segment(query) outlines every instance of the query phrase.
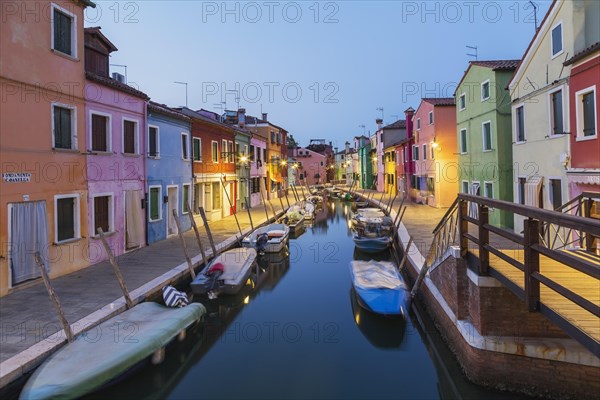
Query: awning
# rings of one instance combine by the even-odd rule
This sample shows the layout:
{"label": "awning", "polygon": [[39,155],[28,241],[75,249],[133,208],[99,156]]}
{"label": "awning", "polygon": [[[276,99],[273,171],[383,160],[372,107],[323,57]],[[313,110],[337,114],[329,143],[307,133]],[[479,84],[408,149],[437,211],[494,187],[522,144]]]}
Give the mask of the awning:
{"label": "awning", "polygon": [[536,207],[540,207],[540,195],[542,187],[543,182],[543,178],[539,176],[535,176],[528,178],[525,184],[525,205],[533,206]]}

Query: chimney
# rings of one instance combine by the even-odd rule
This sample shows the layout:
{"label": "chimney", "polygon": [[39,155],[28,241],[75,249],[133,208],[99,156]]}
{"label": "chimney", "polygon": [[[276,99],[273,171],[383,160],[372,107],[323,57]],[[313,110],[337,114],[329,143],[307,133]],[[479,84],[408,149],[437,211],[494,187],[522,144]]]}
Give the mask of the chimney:
{"label": "chimney", "polygon": [[244,128],[245,126],[245,121],[246,123],[245,116],[246,110],[243,108],[239,108],[237,114],[238,121],[238,125],[240,128]]}
{"label": "chimney", "polygon": [[382,128],[383,123],[383,119],[378,118],[377,120],[376,118],[376,122],[378,130]]}
{"label": "chimney", "polygon": [[267,120],[267,113],[262,113],[262,119],[265,123]]}
{"label": "chimney", "polygon": [[413,118],[415,111],[412,107],[409,107],[409,108],[405,110],[406,122],[406,128],[407,138],[409,138],[413,137]]}
{"label": "chimney", "polygon": [[348,152],[349,154],[350,144],[347,140],[345,143],[345,151],[346,155]]}

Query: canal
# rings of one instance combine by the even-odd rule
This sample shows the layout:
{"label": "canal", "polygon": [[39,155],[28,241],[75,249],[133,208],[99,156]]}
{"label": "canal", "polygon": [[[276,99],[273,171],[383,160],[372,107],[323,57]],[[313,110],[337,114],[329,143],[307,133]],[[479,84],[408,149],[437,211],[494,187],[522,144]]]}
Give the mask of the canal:
{"label": "canal", "polygon": [[[287,253],[268,256],[261,260],[252,277],[252,284],[246,286],[238,296],[222,296],[215,300],[195,298],[207,306],[208,312],[204,323],[191,331],[185,340],[173,343],[167,350],[164,361],[157,366],[145,365],[114,385],[88,398],[208,398],[392,398],[397,399],[518,398],[511,395],[482,388],[468,382],[424,311],[414,307],[406,320],[377,317],[358,307],[352,291],[348,265],[352,259],[370,259],[355,251],[347,221],[350,206],[340,201],[329,201],[318,214],[313,224],[296,238],[291,239]],[[383,254],[378,259],[389,259],[391,254]]]}

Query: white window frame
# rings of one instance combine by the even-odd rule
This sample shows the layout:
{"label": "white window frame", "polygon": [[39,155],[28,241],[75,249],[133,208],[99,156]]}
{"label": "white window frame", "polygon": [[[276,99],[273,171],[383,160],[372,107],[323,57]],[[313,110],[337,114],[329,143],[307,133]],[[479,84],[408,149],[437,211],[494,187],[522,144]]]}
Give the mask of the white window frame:
{"label": "white window frame", "polygon": [[421,119],[419,118],[417,118],[417,126],[416,130],[418,130],[418,132],[421,128]]}
{"label": "white window frame", "polygon": [[[481,83],[481,88],[480,92],[481,98],[481,102],[483,102],[489,100],[491,96],[491,88],[490,79],[487,79]],[[486,84],[488,85],[488,96],[484,98],[484,96],[483,89]]]}
{"label": "white window frame", "polygon": [[[57,102],[51,102],[51,108],[50,112],[52,131],[52,148],[59,150],[78,150],[77,131],[77,107],[75,106]],[[55,107],[70,109],[72,111],[71,130],[71,149],[56,148],[55,141],[54,111]]]}
{"label": "white window frame", "polygon": [[[212,161],[214,164],[218,164],[219,162],[219,146],[218,141],[214,140],[211,140],[211,157]],[[215,153],[215,148],[214,146],[216,143],[216,151]]]}
{"label": "white window frame", "polygon": [[[525,193],[527,182],[527,176],[523,175],[518,175],[516,181],[517,190],[515,191],[517,194],[517,198],[515,199],[515,203],[518,204],[522,205],[526,205],[526,193]],[[524,184],[523,188],[523,192],[521,192],[520,182],[519,181],[520,179],[524,179],[525,184]],[[519,202],[521,197],[523,198],[523,203]]]}
{"label": "white window frame", "polygon": [[[481,126],[482,138],[482,151],[485,152],[489,152],[494,150],[493,147],[493,134],[491,120],[486,121],[482,122]],[[489,149],[486,149],[485,144],[485,133],[484,126],[489,123],[490,140],[489,145]]]}
{"label": "white window frame", "polygon": [[[470,182],[467,180],[462,180],[461,185],[461,193],[468,194],[470,194]],[[465,188],[465,183],[466,185],[466,191],[464,190]]]}
{"label": "white window frame", "polygon": [[[193,162],[201,163],[202,161],[202,142],[201,138],[196,137],[192,137],[192,158]],[[196,141],[200,142],[199,143],[199,152],[200,152],[198,161],[196,160],[193,153],[194,153],[195,146],[194,143]]]}
{"label": "white window frame", "polygon": [[523,132],[523,136],[524,140],[520,141],[518,139],[518,120],[517,109],[522,107],[523,111],[523,129],[526,130],[526,116],[524,102],[516,104],[513,108],[513,114],[512,118],[513,122],[513,127],[514,137],[513,135],[514,144],[523,144],[527,142],[526,136],[526,132]]}
{"label": "white window frame", "polygon": [[[112,114],[95,110],[89,110],[88,114],[89,118],[88,131],[89,131],[88,140],[89,147],[87,152],[102,153],[112,153]],[[107,147],[106,151],[93,150],[92,145],[93,140],[92,123],[92,119],[93,115],[103,116],[107,118],[107,128],[106,132],[107,138]]]}
{"label": "white window frame", "polygon": [[423,155],[422,159],[425,160],[427,160],[427,144],[425,143],[426,144],[422,144],[422,149]]}
{"label": "white window frame", "polygon": [[[51,43],[51,51],[55,52],[60,55],[74,60],[78,60],[78,26],[77,15],[58,5],[54,3],[51,3],[50,17]],[[67,54],[55,49],[54,24],[54,11],[56,10],[67,15],[72,18],[71,31],[71,49],[72,53],[71,55]]]}
{"label": "white window frame", "polygon": [[221,159],[222,157],[223,163],[227,163],[228,161],[228,147],[227,140],[225,139],[221,139],[221,153],[223,153]]}
{"label": "white window frame", "polygon": [[[160,159],[160,127],[156,125],[152,125],[150,124],[148,125],[147,136],[147,153],[149,158],[156,159]],[[156,155],[151,157],[150,152],[150,129],[155,127],[156,131]]]}
{"label": "white window frame", "polygon": [[227,160],[228,163],[235,163],[235,149],[234,142],[228,140],[227,155],[228,155]]}
{"label": "white window frame", "polygon": [[[589,87],[576,92],[575,94],[576,120],[576,141],[583,141],[590,140],[598,138],[598,107],[596,93],[596,84]],[[583,136],[584,120],[583,109],[581,100],[584,95],[589,93],[593,93],[593,97],[595,102],[594,106],[595,134],[590,136]]]}
{"label": "white window frame", "polygon": [[[70,242],[81,239],[80,200],[80,195],[76,193],[67,194],[57,195],[54,196],[54,243],[57,244],[69,243]],[[75,198],[74,213],[75,213],[74,220],[74,237],[60,241],[58,241],[58,222],[57,203],[59,199],[64,199],[67,198]]]}
{"label": "white window frame", "polygon": [[181,193],[181,214],[183,215],[187,214],[191,211],[189,209],[186,213],[184,203],[184,187],[188,187],[188,200],[190,205],[190,209],[193,208],[192,203],[193,205],[192,198],[192,190],[191,183],[184,183],[182,184]]}
{"label": "white window frame", "polygon": [[[157,222],[162,220],[163,219],[163,215],[162,209],[163,201],[162,186],[160,185],[149,185],[148,190],[148,221],[151,222]],[[160,189],[159,190],[158,199],[159,205],[158,203],[159,218],[157,219],[152,219],[151,216],[151,196],[150,194],[152,189],[156,188]]]}
{"label": "white window frame", "polygon": [[554,94],[560,91],[562,92],[562,116],[563,126],[561,132],[567,132],[566,125],[568,119],[567,116],[567,112],[568,92],[566,92],[564,84],[551,90],[547,92],[548,105],[549,127],[549,131],[547,135],[548,138],[562,137],[565,135],[559,134],[554,134],[553,124],[554,120],[552,98]]}
{"label": "white window frame", "polygon": [[91,195],[90,209],[91,207],[91,219],[90,224],[91,230],[90,237],[100,237],[96,231],[95,220],[95,197],[109,197],[109,231],[103,233],[107,234],[116,232],[114,221],[114,193],[110,192],[104,193],[99,193]]}
{"label": "white window frame", "polygon": [[[468,144],[468,132],[467,128],[461,128],[459,131],[459,148],[460,154],[467,154],[468,152],[469,145]],[[465,136],[464,146],[463,148],[462,133],[464,130]]]}
{"label": "white window frame", "polygon": [[[466,93],[461,93],[459,97],[459,103],[458,101],[459,107],[459,111],[464,111],[466,108]],[[461,99],[465,100],[464,101],[464,104],[461,108]]]}
{"label": "white window frame", "polygon": [[185,156],[184,152],[183,141],[181,141],[182,146],[181,149],[181,156],[182,160],[186,161],[190,161],[190,155],[191,157],[190,150],[190,139],[189,141],[190,134],[187,132],[181,132],[181,138],[185,137],[185,144],[187,156],[187,159]]}
{"label": "white window frame", "polygon": [[434,124],[434,115],[433,111],[429,111],[428,116],[428,124],[430,125]]}
{"label": "white window frame", "polygon": [[[483,188],[483,196],[487,198],[493,199],[494,197],[494,190],[493,181],[484,181]],[[489,192],[488,194],[487,185],[489,184],[491,188],[491,196],[488,196]]]}
{"label": "white window frame", "polygon": [[243,155],[247,157],[248,156],[249,146],[246,144],[244,144],[244,151]]}
{"label": "white window frame", "polygon": [[[121,123],[121,153],[129,155],[140,155],[139,146],[139,129],[140,123],[138,119],[123,116]],[[133,122],[135,123],[134,140],[134,153],[124,153],[124,135],[125,131],[124,127],[125,125],[125,121]]]}
{"label": "white window frame", "polygon": [[[551,59],[553,59],[559,56],[564,53],[564,25],[562,20],[561,20],[551,27],[550,32],[550,53]],[[553,52],[553,46],[554,42],[553,41],[553,32],[556,27],[561,26],[561,50],[555,54]]]}
{"label": "white window frame", "polygon": [[419,149],[419,145],[413,145],[412,157],[412,161],[418,161],[419,159],[418,155]]}

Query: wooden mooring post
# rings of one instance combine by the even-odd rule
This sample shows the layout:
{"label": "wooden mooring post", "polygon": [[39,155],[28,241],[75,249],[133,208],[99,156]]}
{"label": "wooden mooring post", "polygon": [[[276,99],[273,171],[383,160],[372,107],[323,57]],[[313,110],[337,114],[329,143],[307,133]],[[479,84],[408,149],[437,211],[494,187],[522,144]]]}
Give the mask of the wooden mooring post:
{"label": "wooden mooring post", "polygon": [[251,229],[253,232],[254,228],[251,212],[250,209],[250,204],[249,199],[250,198],[246,197],[246,201],[247,207],[246,207],[250,223]]}
{"label": "wooden mooring post", "polygon": [[403,256],[401,261],[399,265],[399,270],[401,271],[403,268],[407,260],[410,249],[413,242],[412,236],[403,252]]}
{"label": "wooden mooring post", "polygon": [[[197,242],[201,253],[203,264],[203,265],[207,266],[207,259],[203,245],[202,245],[200,236],[199,231],[192,212],[190,211],[188,214],[190,219],[191,225],[194,231]],[[188,210],[192,210],[189,204],[188,205]]]}
{"label": "wooden mooring post", "polygon": [[55,292],[52,286],[44,264],[42,260],[39,252],[35,252],[34,257],[36,263],[40,269],[42,277],[52,303],[54,307],[59,319],[67,338],[68,342],[73,342],[74,336],[71,328],[66,318],[58,297]]}
{"label": "wooden mooring post", "polygon": [[[184,254],[192,279],[195,279],[196,275],[193,266],[187,247],[183,234],[178,216],[177,210],[173,208],[172,212],[177,227],[178,233],[179,238],[183,248]],[[191,210],[188,209],[188,213],[191,213]]]}
{"label": "wooden mooring post", "polygon": [[233,215],[237,225],[240,235],[243,236],[241,227],[239,223],[239,221],[237,217],[237,211],[236,207],[234,210],[234,207],[231,201],[231,199],[228,192],[225,188],[222,178],[219,178],[220,180],[221,185],[226,195],[228,202],[230,206],[230,210],[234,211],[233,212]]}
{"label": "wooden mooring post", "polygon": [[121,289],[123,293],[126,303],[128,309],[133,307],[133,303],[131,299],[123,277],[121,273],[120,269],[112,252],[106,240],[105,235],[102,228],[98,228],[97,232],[108,256],[111,265],[114,271]]}
{"label": "wooden mooring post", "polygon": [[213,258],[217,256],[217,252],[216,248],[208,222],[207,218],[206,217],[205,211],[203,207],[199,207],[199,211],[207,234],[208,239],[212,249],[213,254]]}

